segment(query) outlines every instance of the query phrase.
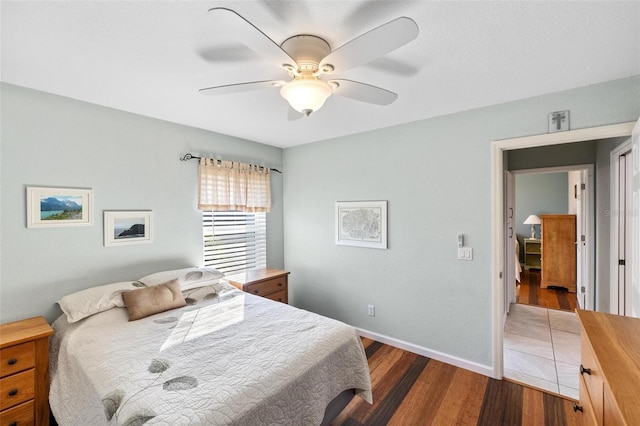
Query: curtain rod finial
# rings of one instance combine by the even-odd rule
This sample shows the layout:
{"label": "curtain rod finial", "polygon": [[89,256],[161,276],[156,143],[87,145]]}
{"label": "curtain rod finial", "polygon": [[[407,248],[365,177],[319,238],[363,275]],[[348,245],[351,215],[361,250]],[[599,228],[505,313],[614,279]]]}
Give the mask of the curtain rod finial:
{"label": "curtain rod finial", "polygon": [[186,161],[199,157],[195,157],[190,153],[188,153],[179,159],[182,161]]}

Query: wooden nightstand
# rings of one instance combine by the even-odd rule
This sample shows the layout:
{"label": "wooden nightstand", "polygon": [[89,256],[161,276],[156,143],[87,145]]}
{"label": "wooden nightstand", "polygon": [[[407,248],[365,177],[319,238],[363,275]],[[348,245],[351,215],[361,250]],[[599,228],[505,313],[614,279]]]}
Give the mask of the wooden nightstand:
{"label": "wooden nightstand", "polygon": [[225,277],[226,280],[237,288],[246,292],[260,296],[287,304],[288,302],[288,276],[289,272],[281,270],[269,268],[250,270],[245,272]]}
{"label": "wooden nightstand", "polygon": [[525,270],[534,269],[542,269],[541,256],[541,239],[524,238],[524,250]]}
{"label": "wooden nightstand", "polygon": [[49,380],[49,336],[53,334],[53,330],[42,316],[0,325],[0,425],[49,425],[49,407],[48,402]]}

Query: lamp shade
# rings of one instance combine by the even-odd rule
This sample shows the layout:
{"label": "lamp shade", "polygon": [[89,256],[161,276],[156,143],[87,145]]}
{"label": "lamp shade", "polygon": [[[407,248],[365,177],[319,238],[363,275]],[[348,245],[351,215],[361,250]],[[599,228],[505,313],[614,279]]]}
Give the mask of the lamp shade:
{"label": "lamp shade", "polygon": [[280,89],[280,93],[283,98],[287,100],[291,107],[296,110],[307,115],[321,108],[327,98],[332,94],[332,90],[330,86],[327,82],[313,78],[296,79],[287,83]]}
{"label": "lamp shade", "polygon": [[536,215],[529,215],[525,221],[524,220],[523,224],[535,225],[533,224],[541,224],[541,219]]}

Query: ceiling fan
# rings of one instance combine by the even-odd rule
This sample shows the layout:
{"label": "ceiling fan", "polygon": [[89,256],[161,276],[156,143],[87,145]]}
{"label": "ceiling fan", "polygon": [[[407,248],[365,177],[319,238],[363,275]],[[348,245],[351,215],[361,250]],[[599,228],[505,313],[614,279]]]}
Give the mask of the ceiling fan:
{"label": "ceiling fan", "polygon": [[209,14],[218,22],[233,31],[239,40],[266,59],[273,62],[288,72],[291,80],[265,80],[232,84],[199,89],[200,93],[208,95],[219,95],[260,89],[279,88],[281,96],[290,104],[289,120],[309,115],[321,108],[327,98],[334,94],[377,105],[389,105],[397,99],[397,94],[382,88],[356,81],[344,79],[327,79],[326,76],[358,66],[399,48],[417,37],[419,30],[416,22],[407,17],[400,17],[375,28],[359,36],[333,51],[328,42],[318,36],[305,34],[291,36],[279,45],[250,22],[231,9],[217,7],[209,10]]}

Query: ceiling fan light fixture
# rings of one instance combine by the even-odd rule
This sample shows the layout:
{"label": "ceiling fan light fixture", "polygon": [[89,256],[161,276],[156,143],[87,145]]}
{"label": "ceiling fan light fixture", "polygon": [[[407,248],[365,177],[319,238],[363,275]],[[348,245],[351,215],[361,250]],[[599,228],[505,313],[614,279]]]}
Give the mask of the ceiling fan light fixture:
{"label": "ceiling fan light fixture", "polygon": [[328,97],[332,94],[332,90],[330,86],[327,82],[313,78],[299,78],[286,83],[280,90],[281,95],[290,105],[293,109],[306,115],[316,111],[321,108]]}

